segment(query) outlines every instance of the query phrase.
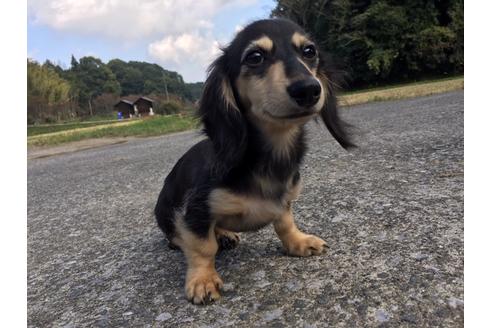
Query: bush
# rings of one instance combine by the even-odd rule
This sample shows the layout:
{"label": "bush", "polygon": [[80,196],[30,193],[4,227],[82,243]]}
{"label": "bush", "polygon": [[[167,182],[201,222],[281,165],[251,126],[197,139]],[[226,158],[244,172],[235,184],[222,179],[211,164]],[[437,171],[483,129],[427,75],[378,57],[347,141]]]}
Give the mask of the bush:
{"label": "bush", "polygon": [[114,106],[117,102],[119,98],[119,96],[115,94],[109,93],[104,93],[93,99],[92,103],[93,109],[93,114],[96,115],[108,116],[112,114],[114,110]]}
{"label": "bush", "polygon": [[176,101],[171,100],[169,101],[156,101],[154,104],[154,111],[156,114],[165,115],[174,114],[185,111],[185,107],[180,103]]}

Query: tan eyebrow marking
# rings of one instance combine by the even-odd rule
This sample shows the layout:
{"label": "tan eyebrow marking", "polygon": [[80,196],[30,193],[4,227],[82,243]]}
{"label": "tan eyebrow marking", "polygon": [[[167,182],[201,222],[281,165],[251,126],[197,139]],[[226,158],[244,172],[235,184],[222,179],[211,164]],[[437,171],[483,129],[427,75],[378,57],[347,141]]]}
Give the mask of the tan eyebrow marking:
{"label": "tan eyebrow marking", "polygon": [[243,60],[246,55],[249,51],[250,50],[254,48],[260,48],[266,52],[271,52],[273,48],[273,42],[270,38],[266,36],[262,36],[262,37],[251,42],[245,49],[242,55],[241,61]]}
{"label": "tan eyebrow marking", "polygon": [[266,36],[265,36],[253,41],[252,44],[261,48],[266,51],[271,51],[273,48],[273,41],[269,38]]}
{"label": "tan eyebrow marking", "polygon": [[310,42],[308,38],[298,32],[295,32],[292,36],[292,43],[298,48],[299,48],[304,44]]}

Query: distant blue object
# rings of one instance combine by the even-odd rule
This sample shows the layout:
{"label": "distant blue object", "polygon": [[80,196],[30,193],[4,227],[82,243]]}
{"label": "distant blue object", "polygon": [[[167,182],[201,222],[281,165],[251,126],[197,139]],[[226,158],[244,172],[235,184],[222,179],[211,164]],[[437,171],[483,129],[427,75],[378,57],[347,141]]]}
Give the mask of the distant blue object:
{"label": "distant blue object", "polygon": [[123,118],[122,112],[118,112],[117,115],[118,120],[122,120]]}

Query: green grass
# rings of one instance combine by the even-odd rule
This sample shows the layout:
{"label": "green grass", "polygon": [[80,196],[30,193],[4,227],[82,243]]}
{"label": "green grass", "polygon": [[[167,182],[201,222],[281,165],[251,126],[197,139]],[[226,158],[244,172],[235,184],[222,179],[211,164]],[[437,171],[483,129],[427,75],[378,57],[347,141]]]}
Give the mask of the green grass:
{"label": "green grass", "polygon": [[390,86],[365,90],[363,91],[351,92],[342,94],[339,98],[340,105],[347,106],[372,102],[403,99],[408,98],[423,96],[464,89],[464,77],[455,77],[439,80],[423,81],[404,85]]}
{"label": "green grass", "polygon": [[87,117],[85,117],[82,119],[79,120],[82,122],[89,122],[102,121],[113,120],[117,120],[117,115],[116,113],[113,113],[109,114],[105,114],[95,115]]}
{"label": "green grass", "polygon": [[[27,129],[27,137],[57,132],[82,128],[106,124],[109,122],[77,122],[75,123],[54,124],[50,125],[28,126]],[[113,123],[118,123],[117,121]]]}
{"label": "green grass", "polygon": [[361,89],[344,92],[341,93],[341,95],[347,95],[363,93],[371,92],[376,91],[381,91],[403,87],[417,86],[425,84],[432,84],[437,83],[439,84],[443,82],[450,81],[457,81],[464,80],[464,75],[459,75],[457,76],[452,76],[444,78],[423,80],[414,82],[398,83],[391,84],[382,86],[370,87],[365,89]]}
{"label": "green grass", "polygon": [[154,136],[197,128],[198,124],[197,120],[191,116],[170,115],[166,116],[156,116],[134,121],[124,122],[117,124],[101,125],[97,126],[80,128],[42,135],[28,137],[28,146],[46,146],[87,139],[96,138],[127,137],[132,136],[141,137]]}

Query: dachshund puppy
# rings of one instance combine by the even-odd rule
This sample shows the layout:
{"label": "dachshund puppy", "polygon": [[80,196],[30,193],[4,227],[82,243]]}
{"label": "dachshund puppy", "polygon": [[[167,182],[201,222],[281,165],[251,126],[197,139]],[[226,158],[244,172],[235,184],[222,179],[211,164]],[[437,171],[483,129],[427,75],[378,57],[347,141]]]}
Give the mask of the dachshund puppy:
{"label": "dachshund puppy", "polygon": [[301,189],[300,164],[306,149],[304,125],[312,118],[319,116],[335,139],[345,148],[353,146],[338,118],[332,77],[314,41],[295,23],[283,19],[259,20],[244,28],[209,68],[199,109],[199,114],[208,138],[196,144],[182,156],[167,177],[155,208],[155,214],[159,226],[167,236],[170,247],[180,248],[186,257],[187,267],[185,290],[187,299],[196,304],[204,304],[219,298],[223,283],[215,268],[215,256],[220,246],[224,248],[234,247],[240,241],[237,232],[257,230],[271,223],[288,254],[295,256],[321,255],[325,251],[326,243],[318,237],[301,232],[295,225],[291,204],[297,197]]}

